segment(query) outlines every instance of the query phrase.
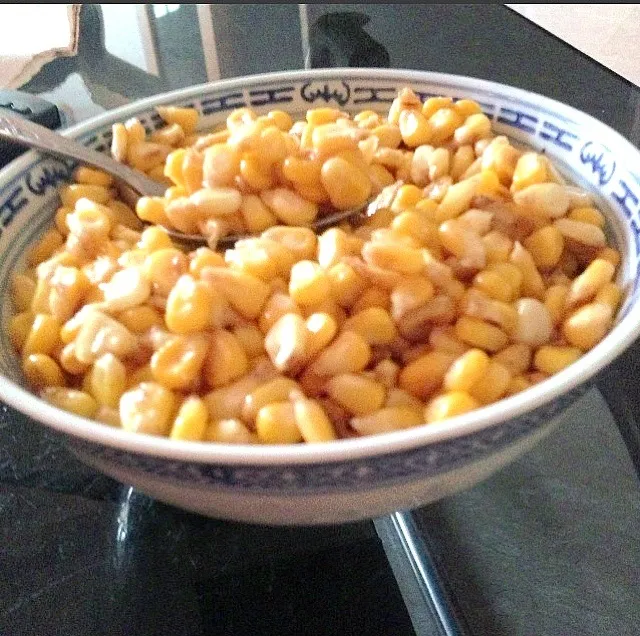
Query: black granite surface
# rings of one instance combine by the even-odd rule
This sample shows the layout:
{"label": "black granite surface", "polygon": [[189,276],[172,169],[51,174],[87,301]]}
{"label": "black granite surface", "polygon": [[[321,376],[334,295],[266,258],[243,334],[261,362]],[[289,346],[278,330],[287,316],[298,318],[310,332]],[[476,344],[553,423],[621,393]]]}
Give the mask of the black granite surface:
{"label": "black granite surface", "polygon": [[[637,476],[616,425],[597,391],[587,394],[563,425],[530,453],[475,488],[414,512],[417,545],[428,548],[442,585],[434,594],[451,605],[451,625],[424,599],[424,574],[412,559],[390,519],[325,528],[264,528],[204,519],[158,503],[83,466],[67,453],[62,439],[5,407],[0,411],[0,635],[89,634],[183,635],[217,634],[472,634],[476,636],[630,636],[640,634],[640,493]],[[546,94],[593,114],[638,143],[638,89],[500,5],[353,5],[317,4],[301,9],[295,5],[212,5],[222,77],[304,67],[305,42],[299,19],[309,25],[307,65],[374,65],[442,71],[491,79]],[[109,109],[113,93],[130,100],[206,80],[194,6],[185,6],[151,22],[158,42],[160,77],[151,76],[115,58],[98,45],[101,36],[100,5],[84,5],[79,56],[49,63],[23,90],[36,94],[55,89],[72,73],[79,73],[99,104]],[[618,370],[620,380],[602,386],[630,445],[638,438],[638,353],[632,354]]]}

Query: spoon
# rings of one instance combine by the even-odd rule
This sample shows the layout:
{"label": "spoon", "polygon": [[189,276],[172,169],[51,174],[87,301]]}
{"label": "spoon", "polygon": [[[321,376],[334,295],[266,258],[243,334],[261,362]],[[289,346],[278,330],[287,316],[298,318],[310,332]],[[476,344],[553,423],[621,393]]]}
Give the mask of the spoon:
{"label": "spoon", "polygon": [[[2,113],[0,117],[0,138],[25,146],[35,148],[50,155],[73,159],[101,170],[115,178],[121,194],[128,202],[133,203],[141,196],[164,196],[166,186],[127,166],[106,155],[84,146],[80,143],[24,118]],[[322,216],[311,225],[312,230],[323,230],[360,214],[366,210],[366,216],[373,214],[379,205],[372,209],[376,202],[367,201],[364,205],[353,209],[340,211]],[[187,246],[204,245],[208,242],[203,235],[188,234],[165,228],[172,239]],[[252,237],[249,235],[230,235],[219,238],[216,247],[231,247],[239,240]]]}

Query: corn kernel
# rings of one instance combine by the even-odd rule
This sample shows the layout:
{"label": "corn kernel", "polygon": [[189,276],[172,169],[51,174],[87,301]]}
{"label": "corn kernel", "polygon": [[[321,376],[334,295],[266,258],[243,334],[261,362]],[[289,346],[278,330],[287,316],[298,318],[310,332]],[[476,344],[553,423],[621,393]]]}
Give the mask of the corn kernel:
{"label": "corn kernel", "polygon": [[22,364],[22,370],[29,384],[37,388],[55,386],[65,386],[65,380],[61,369],[54,359],[47,355],[43,354],[31,354],[24,357]]}
{"label": "corn kernel", "polygon": [[548,270],[556,266],[559,261],[564,249],[564,240],[562,235],[556,227],[548,225],[533,233],[525,239],[524,245],[531,255],[535,264],[539,269]]}
{"label": "corn kernel", "polygon": [[553,285],[546,289],[544,303],[551,317],[553,324],[557,326],[562,320],[565,314],[566,302],[569,292],[569,288],[565,285]]}
{"label": "corn kernel", "polygon": [[156,110],[165,123],[170,124],[177,124],[188,134],[194,131],[198,122],[199,114],[197,110],[192,108],[169,106],[157,106]]}
{"label": "corn kernel", "polygon": [[554,346],[542,346],[535,352],[533,363],[535,368],[544,373],[552,375],[562,370],[577,360],[582,356],[582,351],[576,347]]}
{"label": "corn kernel", "polygon": [[371,348],[364,338],[358,333],[351,331],[342,331],[332,343],[319,354],[309,367],[310,371],[319,376],[332,376],[342,373],[356,373],[363,370],[368,364],[371,358]]}
{"label": "corn kernel", "polygon": [[599,290],[594,299],[594,303],[603,303],[609,305],[614,312],[616,311],[620,303],[622,297],[622,293],[619,287],[614,283],[607,283]]}
{"label": "corn kernel", "polygon": [[221,443],[240,444],[247,444],[255,442],[255,437],[240,420],[233,418],[212,421],[207,428],[205,432],[205,437],[206,441]]}
{"label": "corn kernel", "polygon": [[611,328],[613,321],[613,308],[608,304],[594,302],[583,306],[568,317],[562,325],[562,333],[569,344],[586,351],[592,348],[601,341]]}
{"label": "corn kernel", "polygon": [[309,334],[306,324],[302,317],[293,313],[287,313],[276,321],[265,336],[265,348],[273,364],[278,370],[293,373],[299,371],[307,359]]}
{"label": "corn kernel", "polygon": [[13,275],[11,279],[11,296],[15,309],[19,312],[25,311],[31,307],[32,301],[35,293],[36,285],[32,279],[25,275],[17,273]]}
{"label": "corn kernel", "polygon": [[259,440],[264,443],[273,444],[290,444],[297,443],[303,440],[302,434],[296,423],[294,408],[293,404],[289,402],[277,402],[265,406],[260,409],[256,417],[256,430]]}
{"label": "corn kernel", "polygon": [[507,335],[500,329],[484,321],[477,318],[466,316],[459,318],[455,325],[455,331],[458,338],[462,341],[470,345],[484,350],[490,352],[494,352],[498,351],[506,346],[508,342]]}
{"label": "corn kernel", "polygon": [[151,382],[144,382],[123,394],[120,400],[119,410],[122,428],[132,432],[165,436],[169,434],[177,405],[177,397],[170,391],[161,385]]}
{"label": "corn kernel", "polygon": [[310,400],[300,396],[294,400],[293,404],[295,421],[301,433],[303,440],[308,443],[315,443],[331,441],[337,438],[334,426],[320,403],[315,400]]}
{"label": "corn kernel", "polygon": [[513,192],[526,188],[531,185],[545,183],[548,179],[547,164],[544,158],[537,153],[532,152],[528,152],[521,155],[516,164],[513,175],[511,188]]}
{"label": "corn kernel", "polygon": [[505,395],[511,382],[512,374],[510,370],[504,365],[492,359],[484,375],[469,391],[470,395],[481,404],[489,404],[496,401]]}
{"label": "corn kernel", "polygon": [[120,398],[127,388],[127,372],[125,366],[113,354],[107,353],[99,358],[93,365],[89,373],[87,386],[88,392],[92,395],[99,405],[105,406],[117,409]]}
{"label": "corn kernel", "polygon": [[582,208],[575,208],[571,210],[567,216],[568,219],[592,224],[601,229],[604,229],[605,223],[605,217],[600,211],[592,207],[586,207]]}
{"label": "corn kernel", "polygon": [[440,387],[449,368],[456,358],[455,355],[442,351],[433,351],[422,356],[405,366],[400,373],[398,380],[398,386],[421,400],[428,397]]}
{"label": "corn kernel", "polygon": [[494,361],[499,363],[510,371],[512,375],[517,375],[525,373],[529,368],[531,363],[532,353],[530,346],[522,343],[516,343],[505,348],[496,354],[493,358]]}
{"label": "corn kernel", "polygon": [[368,264],[403,274],[414,275],[419,273],[423,270],[424,266],[423,256],[420,250],[400,243],[387,243],[367,242],[362,249],[362,255],[364,259]]}
{"label": "corn kernel", "polygon": [[294,302],[303,306],[312,306],[320,304],[330,293],[331,287],[329,278],[324,270],[316,263],[312,261],[300,261],[291,268],[291,274],[289,286],[289,293]]}
{"label": "corn kernel", "polygon": [[352,331],[361,335],[368,344],[373,346],[389,344],[394,341],[398,334],[393,321],[387,310],[380,307],[370,307],[355,313],[344,322],[343,329]]}
{"label": "corn kernel", "polygon": [[93,418],[98,410],[98,406],[94,399],[87,393],[82,391],[66,388],[54,386],[49,386],[41,390],[40,397],[51,404],[56,407],[70,412],[76,415],[87,418]]}
{"label": "corn kernel", "polygon": [[209,350],[204,368],[204,375],[208,385],[214,388],[227,384],[245,374],[248,370],[249,363],[244,348],[238,339],[229,331],[218,329],[209,338]]}
{"label": "corn kernel", "polygon": [[264,338],[262,333],[256,326],[250,325],[233,328],[233,333],[242,345],[248,358],[251,359],[264,355],[265,351],[264,346]]}
{"label": "corn kernel", "polygon": [[36,314],[29,333],[24,343],[22,350],[23,357],[32,354],[50,354],[61,343],[59,335],[61,326],[60,322],[51,315],[43,314]]}
{"label": "corn kernel", "polygon": [[260,193],[260,197],[272,213],[284,224],[294,226],[308,226],[314,221],[318,213],[318,208],[317,204],[310,202],[291,190],[284,188],[276,188],[271,190],[267,190]]}
{"label": "corn kernel", "polygon": [[271,293],[270,287],[264,282],[256,277],[249,274],[221,267],[205,267],[201,272],[201,279],[213,285],[220,292],[233,308],[246,318],[251,319],[257,318]]}
{"label": "corn kernel", "polygon": [[207,408],[203,400],[196,396],[189,396],[180,406],[170,431],[169,437],[174,440],[203,441],[207,429],[208,419],[208,413]]}
{"label": "corn kernel", "polygon": [[218,296],[210,285],[194,280],[191,276],[185,275],[180,278],[169,294],[165,314],[165,321],[168,328],[175,333],[184,334],[202,331],[209,325],[212,314],[212,304],[226,304],[222,297]]}
{"label": "corn kernel", "polygon": [[423,415],[421,410],[406,406],[389,406],[367,415],[359,417],[354,417],[350,422],[351,426],[362,435],[372,435],[395,431],[413,427],[424,423]]}
{"label": "corn kernel", "polygon": [[353,415],[364,415],[374,412],[383,406],[386,395],[386,390],[383,384],[364,376],[355,374],[340,374],[329,379],[327,383],[327,391],[330,397]]}
{"label": "corn kernel", "polygon": [[299,391],[300,388],[297,382],[289,378],[283,376],[279,376],[271,380],[254,388],[251,392],[247,394],[241,412],[243,420],[250,423],[254,423],[260,409],[272,403],[288,401],[292,392]]}
{"label": "corn kernel", "polygon": [[594,259],[582,273],[573,280],[567,299],[567,306],[574,306],[592,298],[607,284],[611,282],[615,272],[615,266],[611,263],[603,259]]}
{"label": "corn kernel", "polygon": [[188,336],[173,336],[155,352],[151,359],[151,370],[154,380],[161,385],[169,389],[185,389],[191,386],[197,379],[207,356],[207,343],[203,338]]}
{"label": "corn kernel", "polygon": [[433,423],[442,421],[473,410],[480,407],[480,403],[467,393],[459,391],[454,391],[437,396],[428,403],[425,409],[424,416],[427,423]]}
{"label": "corn kernel", "polygon": [[326,347],[334,338],[338,330],[338,324],[335,318],[327,313],[318,312],[309,316],[306,321],[307,332],[305,354],[307,358],[311,359]]}
{"label": "corn kernel", "polygon": [[471,349],[455,360],[447,372],[444,378],[444,388],[448,391],[464,391],[469,392],[474,386],[478,382],[483,378],[489,368],[490,360],[487,354],[483,351],[479,349]]}

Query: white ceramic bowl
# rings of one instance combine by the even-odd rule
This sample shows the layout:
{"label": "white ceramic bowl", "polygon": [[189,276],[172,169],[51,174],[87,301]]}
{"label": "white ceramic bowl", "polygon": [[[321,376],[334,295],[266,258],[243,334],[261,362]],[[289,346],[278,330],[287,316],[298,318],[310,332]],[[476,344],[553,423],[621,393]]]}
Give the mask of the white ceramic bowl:
{"label": "white ceramic bowl", "polygon": [[[563,412],[588,388],[589,380],[634,341],[640,330],[640,310],[637,287],[640,244],[640,178],[634,168],[640,165],[640,152],[620,135],[597,120],[564,104],[515,88],[470,78],[424,72],[370,69],[329,69],[260,75],[202,85],[140,101],[70,128],[66,134],[102,151],[109,145],[111,124],[136,115],[150,130],[162,125],[153,108],[160,104],[192,106],[202,112],[205,127],[224,120],[231,109],[247,105],[262,113],[277,107],[297,114],[324,104],[351,111],[387,109],[398,88],[409,85],[424,98],[433,95],[475,99],[494,122],[496,131],[546,153],[570,180],[592,191],[608,216],[610,234],[624,256],[618,279],[627,294],[615,327],[605,339],[575,364],[546,381],[515,396],[445,422],[372,437],[315,445],[261,447],[182,442],[124,432],[63,412],[39,400],[25,388],[18,361],[3,327],[0,346],[0,399],[64,435],[74,453],[89,465],[162,501],[209,516],[243,521],[276,524],[339,523],[425,504],[475,484],[525,452],[554,426]],[[8,287],[11,273],[20,267],[25,250],[51,221],[57,203],[56,186],[70,177],[70,165],[30,152],[0,172],[0,319],[4,328],[11,313]]]}

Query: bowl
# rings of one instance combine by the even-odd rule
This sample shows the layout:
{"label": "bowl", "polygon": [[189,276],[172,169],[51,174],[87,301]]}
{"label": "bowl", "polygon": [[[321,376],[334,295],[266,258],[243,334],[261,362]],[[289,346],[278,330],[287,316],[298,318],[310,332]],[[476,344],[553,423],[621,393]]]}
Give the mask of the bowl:
{"label": "bowl", "polygon": [[[231,109],[249,105],[259,113],[277,108],[300,114],[311,107],[330,106],[350,111],[387,110],[399,87],[410,86],[423,98],[436,95],[475,99],[493,121],[496,132],[508,135],[514,142],[546,152],[564,176],[589,191],[607,215],[609,236],[623,254],[618,281],[626,292],[615,326],[602,342],[565,370],[517,395],[447,421],[383,435],[318,444],[263,447],[175,441],[118,430],[65,412],[45,403],[26,389],[18,361],[3,327],[0,345],[0,399],[64,436],[72,452],[88,465],[161,501],[211,517],[263,524],[331,524],[375,517],[399,509],[418,507],[474,485],[529,450],[571,412],[567,411],[589,387],[590,380],[636,339],[640,330],[638,290],[640,255],[640,175],[633,170],[640,165],[640,151],[612,129],[574,108],[530,92],[474,78],[404,70],[370,69],[326,69],[258,75],[206,84],[145,99],[94,118],[64,132],[101,152],[109,149],[111,125],[136,115],[149,131],[163,125],[153,107],[165,104],[195,107],[201,114],[204,127],[223,122]],[[51,221],[57,205],[56,187],[70,179],[73,165],[30,151],[0,172],[0,319],[5,328],[11,313],[9,286],[11,273],[19,268],[25,251]]]}

